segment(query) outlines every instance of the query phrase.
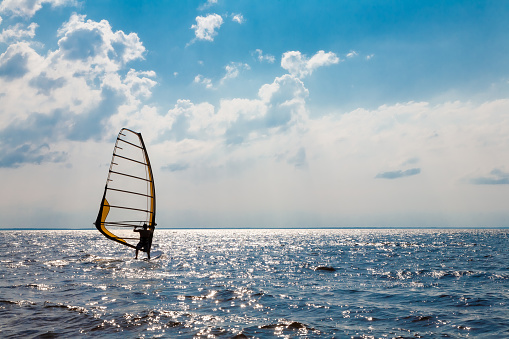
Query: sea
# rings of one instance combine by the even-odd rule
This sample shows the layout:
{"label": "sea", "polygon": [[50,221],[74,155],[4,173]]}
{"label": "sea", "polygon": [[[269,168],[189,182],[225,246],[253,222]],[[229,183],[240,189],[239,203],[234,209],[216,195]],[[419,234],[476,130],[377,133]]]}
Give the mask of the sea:
{"label": "sea", "polygon": [[153,242],[153,257],[149,262],[144,254],[134,260],[134,250],[108,240],[96,230],[0,230],[0,338],[361,338],[509,338],[509,229],[276,229],[164,230],[156,229]]}

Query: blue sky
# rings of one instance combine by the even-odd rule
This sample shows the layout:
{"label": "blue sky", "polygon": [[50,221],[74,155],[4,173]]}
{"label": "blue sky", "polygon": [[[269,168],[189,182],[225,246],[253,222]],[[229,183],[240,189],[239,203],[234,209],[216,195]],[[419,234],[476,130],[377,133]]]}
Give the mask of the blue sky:
{"label": "blue sky", "polygon": [[158,224],[164,227],[204,227],[507,226],[509,212],[505,204],[509,191],[509,80],[509,2],[503,1],[165,1],[5,0],[0,3],[0,179],[3,193],[0,199],[0,227],[88,227],[95,218],[116,134],[123,126],[143,132],[154,169],[158,199]]}

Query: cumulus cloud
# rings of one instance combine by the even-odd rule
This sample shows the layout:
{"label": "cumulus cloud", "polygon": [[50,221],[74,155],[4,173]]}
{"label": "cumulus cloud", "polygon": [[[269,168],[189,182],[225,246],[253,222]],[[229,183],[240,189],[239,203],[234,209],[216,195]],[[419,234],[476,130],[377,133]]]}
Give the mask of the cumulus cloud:
{"label": "cumulus cloud", "polygon": [[275,80],[270,84],[265,84],[259,89],[258,94],[262,101],[276,106],[285,105],[289,105],[295,102],[300,102],[301,104],[309,94],[309,92],[301,80],[290,75],[284,75],[284,76],[275,78]]}
{"label": "cumulus cloud", "polygon": [[4,137],[0,142],[0,147],[13,151],[0,154],[0,166],[20,166],[23,162],[34,163],[63,161],[65,150],[55,150],[53,145],[61,140],[85,140],[102,138],[105,133],[109,133],[106,127],[116,129],[132,115],[143,107],[143,100],[151,96],[151,89],[155,84],[155,72],[130,70],[124,76],[121,72],[129,61],[143,58],[144,47],[135,33],[126,34],[121,31],[113,31],[108,22],[104,20],[97,22],[75,14],[58,31],[58,48],[41,55],[28,43],[23,41],[11,43],[0,57],[0,132]]}
{"label": "cumulus cloud", "polygon": [[40,9],[41,9],[43,4],[49,4],[53,7],[69,5],[76,5],[76,0],[3,0],[0,4],[0,13],[8,13],[16,16],[31,17]]}
{"label": "cumulus cloud", "polygon": [[[411,180],[392,180],[389,185],[400,193],[410,184],[422,191],[429,186],[457,188],[459,179],[469,177],[473,184],[506,184],[509,176],[499,156],[493,161],[493,154],[505,154],[509,152],[507,139],[509,100],[497,100],[482,104],[451,102],[435,105],[424,102],[407,102],[370,109],[359,108],[350,112],[310,113],[306,102],[309,92],[302,80],[320,67],[338,63],[339,59],[334,53],[321,51],[310,57],[294,51],[283,54],[281,66],[289,72],[262,85],[253,97],[221,99],[216,104],[178,100],[175,106],[163,113],[144,103],[156,85],[155,72],[131,69],[127,66],[131,60],[141,60],[145,49],[137,35],[114,30],[107,21],[86,20],[84,16],[74,15],[59,31],[57,48],[40,55],[28,42],[17,42],[8,46],[0,56],[0,167],[18,167],[24,164],[60,163],[67,161],[70,151],[61,145],[70,140],[96,140],[113,135],[124,125],[143,131],[147,141],[151,142],[155,158],[168,159],[161,168],[176,175],[186,175],[190,182],[205,180],[215,181],[223,173],[233,174],[244,184],[260,177],[258,170],[263,169],[273,181],[255,182],[266,191],[276,181],[279,189],[282,177],[287,184],[281,191],[289,192],[278,200],[302,199],[300,206],[316,204],[318,211],[326,210],[365,208],[364,202],[368,196],[374,206],[383,210],[387,192],[381,192],[378,201],[372,185],[387,186],[387,181],[375,180],[373,169],[396,169],[377,174],[378,179],[400,178],[412,176]],[[225,80],[236,77],[247,65],[234,63],[226,66]],[[487,169],[502,168],[472,176],[464,175],[481,164]],[[199,74],[194,81],[212,89],[212,80]],[[253,54],[261,61],[272,62],[270,56],[257,49]],[[315,181],[312,186],[306,186],[306,174]],[[303,199],[299,191],[311,192]],[[20,35],[19,40],[31,37]]]}
{"label": "cumulus cloud", "polygon": [[32,23],[25,29],[21,23],[19,23],[13,26],[9,26],[6,30],[4,28],[0,34],[0,42],[4,43],[6,42],[17,41],[21,40],[25,38],[33,38],[35,35],[35,31],[38,26],[36,23]]}
{"label": "cumulus cloud", "polygon": [[191,29],[195,29],[195,38],[192,42],[198,40],[213,41],[215,36],[217,35],[217,32],[223,23],[223,19],[220,15],[216,14],[210,14],[204,17],[202,16],[196,16],[196,24],[191,25]]}
{"label": "cumulus cloud", "polygon": [[470,180],[471,183],[477,185],[509,185],[509,172],[506,172],[496,168],[491,171],[490,171],[489,175],[476,177]]}
{"label": "cumulus cloud", "polygon": [[47,76],[46,72],[41,72],[41,74],[33,78],[29,81],[29,85],[34,88],[38,90],[37,94],[43,94],[49,96],[53,90],[61,88],[65,85],[66,81],[64,77],[52,78]]}
{"label": "cumulus cloud", "polygon": [[154,71],[137,71],[133,69],[130,69],[126,76],[124,80],[125,85],[129,88],[130,93],[135,97],[145,98],[145,99],[150,97],[152,93],[151,88],[156,85],[156,81],[152,80],[156,75]]}
{"label": "cumulus cloud", "polygon": [[384,172],[378,173],[375,178],[392,179],[396,179],[404,177],[413,176],[421,173],[421,169],[419,168],[411,168],[413,169],[401,170]]}
{"label": "cumulus cloud", "polygon": [[180,118],[173,118],[172,134],[184,133],[185,138],[195,138],[201,140],[213,140],[213,144],[223,144],[237,145],[250,143],[256,140],[269,138],[269,136],[284,133],[297,126],[305,117],[305,102],[308,92],[301,81],[288,75],[275,79],[273,83],[265,85],[260,88],[258,99],[239,99],[221,100],[216,113],[213,106],[205,106],[199,107],[188,103],[185,113],[173,110],[172,114],[179,113]]}
{"label": "cumulus cloud", "polygon": [[22,77],[29,72],[28,63],[29,53],[22,48],[27,46],[25,45],[19,45],[15,46],[9,46],[6,52],[0,55],[0,78],[4,78],[8,81]]}
{"label": "cumulus cloud", "polygon": [[263,62],[265,61],[270,63],[274,63],[275,62],[275,58],[273,55],[267,54],[263,54],[263,52],[261,49],[257,49],[251,54],[253,55],[257,58],[259,62]]}
{"label": "cumulus cloud", "polygon": [[287,70],[291,74],[297,77],[302,78],[306,76],[311,75],[313,71],[320,67],[339,63],[340,59],[332,52],[325,53],[322,49],[322,51],[318,51],[315,55],[310,58],[298,51],[293,51],[285,52],[282,57],[281,63],[281,67]]}
{"label": "cumulus cloud", "polygon": [[[156,113],[145,114],[136,117],[130,116],[130,126],[141,126],[151,131],[152,139],[164,143],[177,143],[181,147],[185,143],[186,147],[192,145],[192,154],[200,154],[200,159],[192,158],[187,152],[176,164],[203,163],[210,157],[203,154],[207,152],[210,156],[224,153],[224,148],[228,145],[244,145],[255,144],[262,140],[270,140],[272,136],[285,134],[301,128],[306,118],[305,100],[308,95],[308,91],[300,80],[287,74],[260,88],[257,99],[236,98],[232,99],[222,99],[217,107],[206,102],[197,104],[187,100],[178,100],[177,104],[164,115],[160,115]],[[297,152],[292,145],[293,159],[288,161],[294,166],[303,166],[306,159],[302,151]],[[207,79],[200,75],[195,78],[195,82],[206,86],[211,84]],[[165,167],[165,170],[175,171],[181,168],[173,164]],[[274,156],[275,152],[269,152],[267,156]]]}
{"label": "cumulus cloud", "polygon": [[92,63],[112,66],[117,69],[124,64],[130,61],[138,59],[143,59],[144,47],[136,33],[126,34],[122,31],[113,32],[111,27],[106,19],[99,22],[89,20],[85,21],[85,16],[74,14],[67,23],[66,22],[58,32],[61,37],[58,43],[61,51],[65,59],[87,61],[89,58]]}

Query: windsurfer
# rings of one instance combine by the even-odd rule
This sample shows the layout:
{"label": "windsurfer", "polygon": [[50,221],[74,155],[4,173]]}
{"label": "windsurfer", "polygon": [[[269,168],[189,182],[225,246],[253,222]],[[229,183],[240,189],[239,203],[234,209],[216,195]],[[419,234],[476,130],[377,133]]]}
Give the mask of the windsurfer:
{"label": "windsurfer", "polygon": [[141,233],[140,234],[140,240],[136,247],[136,255],[135,259],[139,258],[138,257],[138,252],[141,250],[147,252],[148,259],[150,260],[150,251],[151,243],[153,232],[153,230],[148,228],[147,224],[144,224],[142,229],[136,228],[132,231]]}

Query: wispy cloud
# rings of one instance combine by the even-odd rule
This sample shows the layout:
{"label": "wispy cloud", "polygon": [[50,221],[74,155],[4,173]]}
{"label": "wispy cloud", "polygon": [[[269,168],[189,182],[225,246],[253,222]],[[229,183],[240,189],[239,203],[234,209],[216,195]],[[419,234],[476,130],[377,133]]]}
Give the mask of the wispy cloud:
{"label": "wispy cloud", "polygon": [[509,185],[509,173],[503,171],[499,169],[494,169],[486,176],[482,176],[471,179],[470,182],[475,185]]}
{"label": "wispy cloud", "polygon": [[204,85],[206,88],[211,89],[213,88],[212,80],[208,78],[203,77],[201,74],[198,74],[194,79],[194,83],[196,83]]}
{"label": "wispy cloud", "polygon": [[282,57],[281,64],[282,68],[286,69],[290,74],[302,78],[312,74],[313,71],[320,67],[339,63],[340,59],[336,55],[335,53],[331,52],[326,53],[322,50],[316,53],[315,55],[308,59],[307,56],[302,54],[298,51],[293,51],[285,52]]}
{"label": "wispy cloud", "polygon": [[44,4],[49,4],[53,7],[69,5],[76,5],[77,1],[75,0],[3,0],[0,4],[0,13],[8,13],[14,15],[14,16],[31,17],[39,10],[41,9]]}
{"label": "wispy cloud", "polygon": [[358,56],[358,53],[356,51],[352,51],[350,52],[345,56],[348,58],[352,58]]}
{"label": "wispy cloud", "polygon": [[49,145],[45,143],[45,144],[38,146],[28,143],[26,143],[12,150],[3,149],[0,153],[0,168],[16,168],[24,164],[29,163],[40,165],[41,163],[48,162],[64,162],[67,158],[67,152],[51,151]]}
{"label": "wispy cloud", "polygon": [[419,158],[417,157],[414,157],[410,158],[403,162],[402,166],[409,165],[414,165],[418,163],[419,163]]}
{"label": "wispy cloud", "polygon": [[[237,78],[242,70],[250,70],[250,66],[248,64],[240,62],[231,62],[225,66],[225,75],[217,82],[221,85],[224,84],[226,80]],[[205,77],[201,74],[197,74],[192,82],[204,85],[208,89],[212,89],[216,87],[212,79]]]}
{"label": "wispy cloud", "polygon": [[242,14],[232,14],[232,21],[236,22],[240,24],[242,24],[245,20]]}
{"label": "wispy cloud", "polygon": [[218,0],[207,0],[206,2],[198,7],[198,10],[204,10],[208,9],[213,6],[217,4]]}
{"label": "wispy cloud", "polygon": [[261,49],[257,49],[251,54],[254,56],[258,59],[259,62],[263,62],[265,61],[270,63],[274,63],[275,62],[275,58],[273,55],[267,54],[263,54],[263,52]]}
{"label": "wispy cloud", "polygon": [[197,40],[213,41],[218,32],[217,32],[223,23],[223,19],[220,15],[216,14],[210,14],[206,16],[196,16],[196,24],[191,25],[191,29],[195,29],[195,38],[190,42],[192,43]]}
{"label": "wispy cloud", "polygon": [[174,172],[183,171],[189,168],[190,166],[189,164],[185,163],[172,163],[161,167],[162,170],[167,171]]}
{"label": "wispy cloud", "polygon": [[419,168],[412,168],[412,169],[383,172],[377,174],[375,178],[390,179],[396,179],[411,176],[417,175],[421,173],[421,169]]}
{"label": "wispy cloud", "polygon": [[225,67],[226,72],[225,76],[221,79],[221,83],[222,83],[226,80],[231,79],[238,77],[240,71],[243,70],[249,70],[250,68],[249,64],[238,62],[232,62],[226,66]]}

